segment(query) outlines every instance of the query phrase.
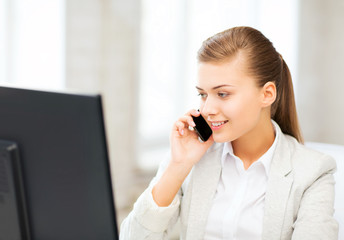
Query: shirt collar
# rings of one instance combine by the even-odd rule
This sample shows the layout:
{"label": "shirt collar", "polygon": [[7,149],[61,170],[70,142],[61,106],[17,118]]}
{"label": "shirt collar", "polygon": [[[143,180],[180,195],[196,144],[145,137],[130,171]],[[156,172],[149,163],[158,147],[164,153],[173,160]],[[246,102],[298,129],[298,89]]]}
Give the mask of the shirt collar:
{"label": "shirt collar", "polygon": [[[279,140],[281,132],[279,125],[273,120],[271,118],[271,121],[273,125],[275,133],[275,138],[273,143],[266,153],[264,153],[257,161],[257,162],[261,162],[264,167],[267,177],[270,169],[272,159],[277,143]],[[228,154],[233,157],[237,158],[238,157],[234,155],[232,146],[231,142],[227,142],[224,144],[223,151],[221,161],[222,167],[224,167],[224,164]]]}

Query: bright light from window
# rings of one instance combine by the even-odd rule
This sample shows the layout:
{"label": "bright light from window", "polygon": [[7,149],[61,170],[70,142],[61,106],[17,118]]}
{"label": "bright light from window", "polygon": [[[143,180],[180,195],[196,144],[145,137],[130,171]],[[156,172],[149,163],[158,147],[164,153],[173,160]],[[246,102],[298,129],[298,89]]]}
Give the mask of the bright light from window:
{"label": "bright light from window", "polygon": [[65,33],[64,21],[65,11],[64,0],[2,0],[7,2],[7,13],[8,27],[5,32],[7,43],[2,44],[2,47],[6,48],[8,53],[4,61],[7,62],[7,67],[2,61],[2,67],[6,67],[6,74],[5,81],[9,82],[14,85],[29,87],[49,89],[63,89],[65,75],[64,66],[65,50],[64,43]]}
{"label": "bright light from window", "polygon": [[7,69],[6,62],[6,57],[7,53],[6,48],[6,34],[5,34],[7,29],[6,26],[7,22],[6,17],[7,16],[6,11],[6,4],[5,0],[0,0],[0,82],[2,82],[6,80],[6,67]]}

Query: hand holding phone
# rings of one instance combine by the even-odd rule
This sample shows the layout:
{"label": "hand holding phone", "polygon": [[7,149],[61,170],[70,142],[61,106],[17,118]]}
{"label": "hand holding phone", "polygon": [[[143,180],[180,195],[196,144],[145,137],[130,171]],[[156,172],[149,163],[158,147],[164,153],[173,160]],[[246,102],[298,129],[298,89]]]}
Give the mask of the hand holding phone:
{"label": "hand holding phone", "polygon": [[171,154],[171,162],[175,162],[177,166],[182,166],[182,169],[190,169],[187,167],[191,167],[199,161],[207,150],[214,142],[213,138],[211,137],[212,133],[211,129],[203,117],[201,116],[199,111],[192,109],[174,123],[171,135],[170,134]]}

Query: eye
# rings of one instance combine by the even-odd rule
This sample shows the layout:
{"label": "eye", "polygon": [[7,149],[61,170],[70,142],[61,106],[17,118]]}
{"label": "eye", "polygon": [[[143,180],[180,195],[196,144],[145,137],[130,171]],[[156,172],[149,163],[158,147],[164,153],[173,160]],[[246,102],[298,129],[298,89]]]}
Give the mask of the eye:
{"label": "eye", "polygon": [[203,99],[205,99],[207,96],[207,94],[203,93],[199,93],[198,96],[199,96]]}
{"label": "eye", "polygon": [[229,96],[230,94],[229,93],[219,92],[218,95],[220,98],[224,98]]}

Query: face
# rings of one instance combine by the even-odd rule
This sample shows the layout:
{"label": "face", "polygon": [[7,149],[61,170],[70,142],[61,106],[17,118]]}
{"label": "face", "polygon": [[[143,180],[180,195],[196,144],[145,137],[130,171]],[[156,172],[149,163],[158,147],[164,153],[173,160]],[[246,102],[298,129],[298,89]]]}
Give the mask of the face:
{"label": "face", "polygon": [[198,71],[198,84],[196,87],[199,93],[201,100],[201,104],[200,109],[202,114],[213,130],[213,137],[216,142],[224,142],[233,141],[241,137],[249,134],[257,128],[262,117],[263,108],[265,109],[263,88],[257,86],[256,80],[245,72],[245,60],[239,56],[224,63],[200,63]]}

